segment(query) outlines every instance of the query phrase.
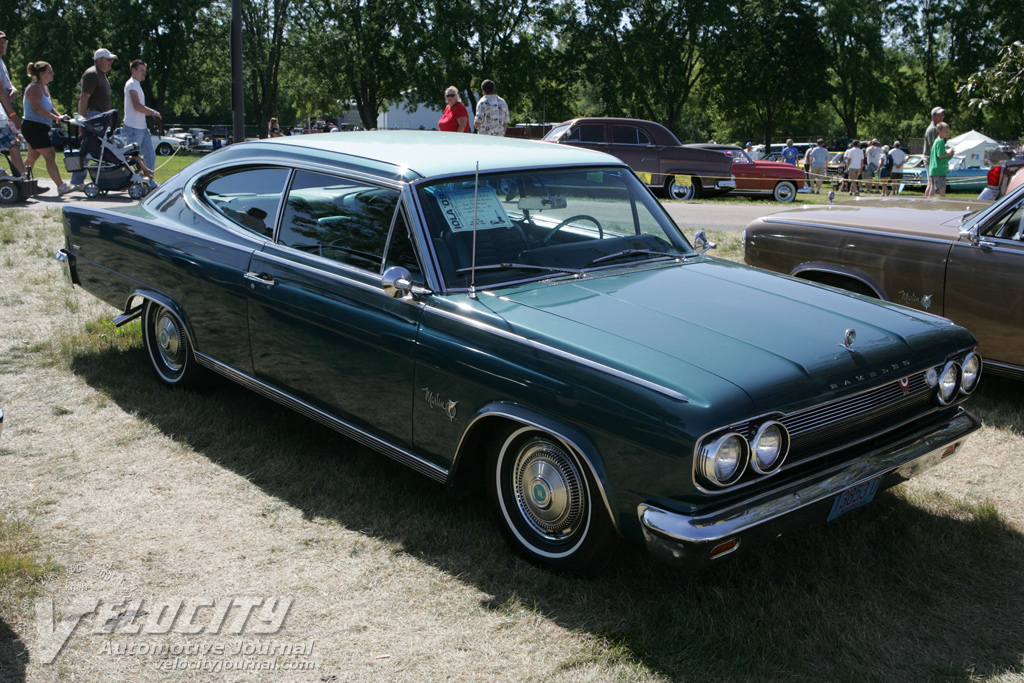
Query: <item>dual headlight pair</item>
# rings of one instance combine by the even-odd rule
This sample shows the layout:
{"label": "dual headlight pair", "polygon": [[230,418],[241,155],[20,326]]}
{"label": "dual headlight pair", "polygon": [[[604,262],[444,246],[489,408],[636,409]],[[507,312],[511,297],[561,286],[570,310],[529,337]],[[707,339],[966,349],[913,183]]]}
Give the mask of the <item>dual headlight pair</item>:
{"label": "dual headlight pair", "polygon": [[703,442],[698,450],[696,467],[699,477],[707,483],[717,487],[727,487],[740,479],[748,466],[752,468],[760,475],[772,474],[781,467],[789,451],[790,439],[789,434],[784,425],[772,419],[759,425],[752,440],[748,441],[743,435],[735,431],[725,432]]}
{"label": "dual headlight pair", "polygon": [[925,373],[925,378],[928,385],[937,389],[937,399],[943,405],[947,405],[953,402],[961,395],[968,395],[974,391],[978,385],[982,369],[982,357],[975,352],[970,352],[960,361],[954,360],[947,362],[944,366],[928,369]]}

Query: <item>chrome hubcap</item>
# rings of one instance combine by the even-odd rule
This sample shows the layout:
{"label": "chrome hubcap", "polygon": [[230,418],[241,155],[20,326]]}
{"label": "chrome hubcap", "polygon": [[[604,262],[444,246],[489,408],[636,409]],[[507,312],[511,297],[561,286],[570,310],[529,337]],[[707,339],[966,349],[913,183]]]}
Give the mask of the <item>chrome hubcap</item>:
{"label": "chrome hubcap", "polygon": [[172,316],[165,312],[158,318],[155,327],[158,348],[164,363],[173,370],[180,370],[183,365],[181,361],[181,332]]}
{"label": "chrome hubcap", "polygon": [[576,531],[583,517],[584,501],[581,476],[568,456],[550,441],[535,441],[526,445],[519,453],[513,472],[513,493],[522,518],[538,533],[548,540],[555,541],[564,540]]}

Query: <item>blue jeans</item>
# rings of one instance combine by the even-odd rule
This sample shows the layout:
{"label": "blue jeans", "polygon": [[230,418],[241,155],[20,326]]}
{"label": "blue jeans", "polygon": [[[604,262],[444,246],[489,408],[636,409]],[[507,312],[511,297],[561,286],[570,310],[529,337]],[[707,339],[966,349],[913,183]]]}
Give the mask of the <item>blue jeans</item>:
{"label": "blue jeans", "polygon": [[127,143],[137,143],[143,159],[147,167],[152,171],[155,167],[155,150],[152,141],[152,137],[147,128],[134,128],[123,125],[123,132]]}
{"label": "blue jeans", "polygon": [[[87,172],[84,170],[72,173],[69,183],[72,185],[80,185],[86,183]],[[89,109],[86,113],[86,118],[88,118],[98,114],[104,113],[104,112]]]}

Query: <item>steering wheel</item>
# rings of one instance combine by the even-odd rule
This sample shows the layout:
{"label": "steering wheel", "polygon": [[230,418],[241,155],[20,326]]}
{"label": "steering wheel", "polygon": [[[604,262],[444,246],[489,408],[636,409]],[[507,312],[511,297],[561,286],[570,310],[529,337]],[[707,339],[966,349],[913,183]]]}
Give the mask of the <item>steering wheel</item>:
{"label": "steering wheel", "polygon": [[558,231],[568,224],[578,220],[586,220],[595,224],[599,233],[599,239],[603,239],[603,229],[599,221],[595,218],[588,215],[581,214],[572,216],[561,221],[539,242],[539,247],[543,247],[547,245]]}

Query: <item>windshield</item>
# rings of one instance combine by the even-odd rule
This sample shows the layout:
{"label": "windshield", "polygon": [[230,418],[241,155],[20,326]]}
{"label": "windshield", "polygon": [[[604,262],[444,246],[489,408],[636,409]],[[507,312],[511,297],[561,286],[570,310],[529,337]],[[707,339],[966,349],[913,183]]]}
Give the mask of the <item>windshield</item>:
{"label": "windshield", "polygon": [[558,140],[565,131],[570,127],[571,123],[565,123],[554,126],[543,138],[543,140],[553,141]]}
{"label": "windshield", "polygon": [[448,289],[483,288],[516,282],[566,275],[580,276],[592,271],[654,260],[678,259],[695,253],[662,209],[661,205],[627,168],[597,168],[528,170],[480,176],[478,186],[472,176],[417,184],[416,189],[436,256]]}

